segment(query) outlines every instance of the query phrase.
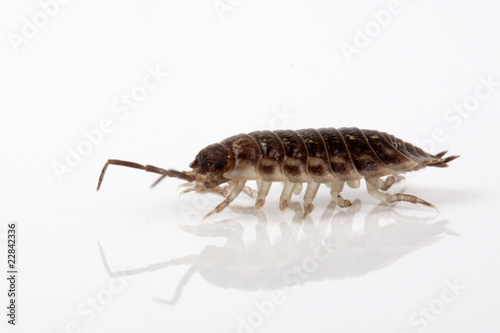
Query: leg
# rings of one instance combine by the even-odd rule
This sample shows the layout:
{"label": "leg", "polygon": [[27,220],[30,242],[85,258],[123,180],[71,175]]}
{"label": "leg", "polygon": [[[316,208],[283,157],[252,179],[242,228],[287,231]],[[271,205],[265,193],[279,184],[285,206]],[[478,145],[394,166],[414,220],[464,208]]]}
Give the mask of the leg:
{"label": "leg", "polygon": [[[257,192],[258,191],[254,190],[248,186],[244,186],[241,192],[247,195],[252,198],[254,198],[257,196]],[[226,197],[234,188],[236,184],[236,182],[229,182],[229,183],[227,186],[223,187],[225,194],[222,196]]]}
{"label": "leg", "polygon": [[331,191],[331,196],[333,200],[339,207],[344,208],[351,206],[353,204],[348,200],[344,199],[340,194],[343,189],[344,185],[344,181],[335,181],[330,183]]}
{"label": "leg", "polygon": [[283,190],[280,199],[280,207],[279,205],[280,210],[284,210],[287,208],[289,204],[289,200],[290,200],[296,185],[296,183],[289,182],[285,182]]}
{"label": "leg", "polygon": [[392,185],[406,178],[402,177],[404,176],[394,174],[389,176],[384,180],[380,180],[379,188],[383,191],[387,191]]}
{"label": "leg", "polygon": [[264,205],[266,196],[268,195],[272,182],[270,181],[261,181],[258,191],[257,198],[255,204],[255,208],[259,209]]}
{"label": "leg", "polygon": [[198,182],[191,182],[189,183],[184,183],[179,185],[179,189],[181,187],[187,187],[189,188],[183,190],[180,194],[180,195],[191,192],[202,193],[211,193],[220,195],[224,197],[225,197],[230,193],[231,189],[229,185],[225,186],[217,186],[213,188],[207,188],[202,184]]}
{"label": "leg", "polygon": [[296,183],[296,186],[294,190],[294,194],[298,195],[301,192],[303,185],[302,183]]}
{"label": "leg", "polygon": [[312,182],[308,182],[307,188],[306,191],[304,198],[304,218],[308,216],[307,215],[313,211],[314,207],[312,203],[315,197],[320,186],[320,183]]}
{"label": "leg", "polygon": [[246,186],[242,189],[242,193],[246,194],[247,195],[252,198],[256,198],[257,196],[258,191],[251,188],[252,187]]}
{"label": "leg", "polygon": [[387,202],[405,201],[417,204],[422,204],[432,208],[437,209],[434,205],[415,196],[407,194],[397,193],[392,195],[387,193],[379,192],[380,184],[381,179],[377,178],[366,178],[367,188],[369,194],[378,199],[382,201]]}
{"label": "leg", "polygon": [[[188,183],[184,183],[179,185],[179,187],[189,187],[182,191],[180,195],[191,192],[202,193],[211,193],[220,195],[225,197],[231,192],[234,187],[234,184],[223,186],[217,186],[213,188],[207,188],[202,184],[198,182],[195,183],[192,182]],[[242,189],[242,192],[255,199],[257,191],[254,190],[247,186]]]}
{"label": "leg", "polygon": [[358,179],[354,180],[350,180],[346,181],[347,185],[351,188],[355,189],[359,188],[360,184],[360,180]]}
{"label": "leg", "polygon": [[239,194],[243,189],[245,185],[246,181],[244,180],[237,180],[239,181],[235,181],[235,185],[231,192],[226,198],[226,199],[207,214],[205,215],[204,219],[216,213],[220,212],[230,204]]}

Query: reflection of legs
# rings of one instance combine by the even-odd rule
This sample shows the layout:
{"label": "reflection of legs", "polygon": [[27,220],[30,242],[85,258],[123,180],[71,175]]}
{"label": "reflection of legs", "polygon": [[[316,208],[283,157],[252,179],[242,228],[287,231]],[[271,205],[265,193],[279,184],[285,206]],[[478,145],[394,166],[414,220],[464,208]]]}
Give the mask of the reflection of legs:
{"label": "reflection of legs", "polygon": [[330,183],[331,191],[331,196],[332,198],[338,206],[343,208],[351,206],[351,202],[350,201],[343,198],[340,194],[343,189],[344,185],[344,181],[335,181]]}
{"label": "reflection of legs", "polygon": [[234,181],[235,183],[234,187],[224,201],[217,206],[212,211],[207,214],[206,214],[204,218],[206,218],[216,213],[220,212],[230,204],[239,194],[243,189],[245,185],[246,181],[244,180],[237,180],[239,181]]}
{"label": "reflection of legs", "polygon": [[258,209],[262,207],[264,205],[266,196],[268,195],[272,182],[270,181],[261,181],[259,187],[258,193],[257,194],[257,198],[255,203],[255,207]]}
{"label": "reflection of legs", "polygon": [[387,202],[405,201],[417,204],[422,204],[433,208],[437,210],[437,209],[434,205],[415,196],[407,194],[397,193],[392,195],[387,193],[379,192],[380,186],[382,181],[378,178],[366,178],[367,188],[369,194],[378,199],[382,201]]}
{"label": "reflection of legs", "polygon": [[308,183],[304,198],[304,217],[308,217],[306,216],[313,211],[314,207],[312,203],[316,195],[320,185],[320,183],[312,182],[308,182]]}
{"label": "reflection of legs", "polygon": [[384,180],[379,179],[379,187],[382,191],[386,191],[394,184],[406,178],[402,177],[404,176],[394,174],[389,176]]}

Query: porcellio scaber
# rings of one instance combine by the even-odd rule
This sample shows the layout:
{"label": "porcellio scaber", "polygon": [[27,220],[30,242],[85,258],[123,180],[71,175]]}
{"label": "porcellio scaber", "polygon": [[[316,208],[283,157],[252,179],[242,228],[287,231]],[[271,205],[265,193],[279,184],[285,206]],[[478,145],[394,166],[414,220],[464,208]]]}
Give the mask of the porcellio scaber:
{"label": "porcellio scaber", "polygon": [[[206,217],[223,210],[242,192],[256,198],[255,207],[261,208],[273,182],[285,182],[279,202],[280,210],[286,209],[293,194],[300,194],[303,183],[307,183],[304,199],[304,217],[314,210],[313,201],[321,184],[327,185],[331,190],[331,196],[338,206],[347,207],[351,205],[350,201],[343,198],[340,194],[345,184],[353,188],[359,187],[360,180],[364,178],[370,195],[384,202],[404,201],[436,208],[433,204],[412,195],[399,193],[391,194],[385,192],[395,183],[403,179],[402,173],[418,170],[428,166],[447,167],[447,163],[459,157],[455,156],[444,157],[447,151],[433,155],[388,133],[351,127],[329,128],[293,130],[259,131],[236,135],[202,149],[190,165],[191,171],[179,171],[119,160],[108,160],[101,173],[97,188],[99,190],[108,165],[118,165],[140,169],[162,175],[153,186],[166,177],[179,178],[188,181],[180,186],[188,187],[182,193],[194,191],[200,193],[214,193],[224,196],[225,200],[208,213]],[[244,185],[248,180],[256,180],[258,187],[257,192]]]}

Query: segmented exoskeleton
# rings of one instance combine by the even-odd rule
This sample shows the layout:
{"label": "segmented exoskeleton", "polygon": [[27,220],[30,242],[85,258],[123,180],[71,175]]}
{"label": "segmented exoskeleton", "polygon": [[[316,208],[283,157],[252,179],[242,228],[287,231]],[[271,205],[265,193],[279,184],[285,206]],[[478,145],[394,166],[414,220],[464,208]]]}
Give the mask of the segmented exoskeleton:
{"label": "segmented exoskeleton", "polygon": [[[292,130],[260,131],[236,135],[202,149],[190,165],[191,171],[168,170],[148,165],[144,166],[136,163],[118,160],[108,160],[101,173],[97,189],[99,189],[108,165],[112,164],[141,169],[163,175],[152,186],[166,177],[174,177],[189,181],[183,185],[189,187],[182,192],[216,193],[224,196],[225,200],[204,217],[223,211],[242,191],[254,197],[256,193],[245,186],[247,181],[256,180],[258,185],[255,207],[261,208],[273,182],[284,182],[284,186],[280,199],[280,210],[286,209],[293,193],[300,193],[303,183],[307,183],[304,199],[304,216],[308,215],[314,208],[312,202],[322,182],[330,187],[332,199],[341,207],[348,207],[352,203],[340,196],[345,183],[356,189],[363,177],[366,181],[368,193],[380,200],[387,202],[404,201],[421,204],[435,208],[435,206],[413,195],[398,193],[393,195],[382,192],[403,178],[400,174],[421,169],[427,166],[446,167],[447,163],[459,157],[455,156],[444,157],[446,151],[433,155],[422,150],[387,133],[373,130],[361,130],[354,127],[344,128],[329,128]],[[379,177],[390,176],[383,180]]]}

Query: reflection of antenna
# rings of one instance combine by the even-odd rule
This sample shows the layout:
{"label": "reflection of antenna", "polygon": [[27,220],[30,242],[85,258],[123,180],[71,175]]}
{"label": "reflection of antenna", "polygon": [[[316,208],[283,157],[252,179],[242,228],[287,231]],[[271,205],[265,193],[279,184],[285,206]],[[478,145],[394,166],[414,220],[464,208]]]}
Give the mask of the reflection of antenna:
{"label": "reflection of antenna", "polygon": [[145,267],[128,270],[120,271],[111,271],[100,242],[98,242],[98,245],[103,263],[109,275],[113,277],[134,275],[146,272],[150,272],[162,269],[171,266],[175,265],[190,264],[194,264],[197,258],[197,255],[188,255],[182,258],[174,259],[168,261],[146,266]]}
{"label": "reflection of antenna", "polygon": [[167,300],[156,299],[157,301],[170,305],[175,305],[179,299],[183,291],[184,286],[188,283],[191,277],[198,271],[198,267],[196,265],[192,265],[186,272],[182,277],[178,284],[174,293],[174,294],[171,299],[167,301]]}
{"label": "reflection of antenna", "polygon": [[196,264],[198,260],[198,255],[188,255],[177,259],[173,259],[168,261],[155,264],[149,265],[145,267],[128,270],[118,271],[111,271],[107,260],[101,245],[98,241],[98,245],[101,257],[106,270],[111,277],[128,276],[142,273],[147,272],[151,272],[155,271],[171,266],[178,265],[191,264],[192,266],[186,272],[181,279],[171,300],[169,301],[161,300],[157,300],[164,303],[173,305],[177,302],[181,295],[183,287],[187,284],[190,278],[198,271],[198,267]]}
{"label": "reflection of antenna", "polygon": [[[447,221],[431,222],[436,217],[422,217],[402,215],[387,205],[380,204],[367,213],[362,212],[360,200],[356,200],[347,210],[334,213],[335,203],[330,204],[323,212],[320,221],[314,222],[310,216],[304,219],[300,204],[291,205],[295,212],[291,221],[279,223],[279,234],[271,240],[267,230],[267,216],[261,211],[249,208],[231,207],[237,213],[255,216],[257,221],[255,241],[245,242],[243,238],[245,226],[234,220],[222,220],[214,223],[191,226],[179,225],[183,230],[198,237],[222,237],[227,240],[223,246],[208,245],[198,254],[193,254],[140,268],[114,272],[110,269],[100,243],[99,248],[105,268],[111,276],[131,275],[155,271],[175,265],[190,265],[178,283],[171,301],[160,301],[173,306],[180,298],[184,288],[196,272],[207,281],[218,287],[242,290],[268,290],[323,280],[337,280],[362,276],[389,266],[412,252],[441,240],[444,236],[457,234],[447,228]],[[355,216],[359,217],[358,212],[362,214],[363,228],[359,231],[354,229]],[[294,270],[307,267],[307,274],[294,275]]]}

